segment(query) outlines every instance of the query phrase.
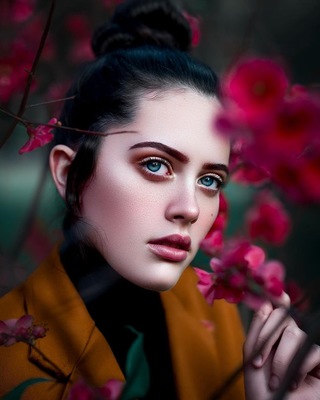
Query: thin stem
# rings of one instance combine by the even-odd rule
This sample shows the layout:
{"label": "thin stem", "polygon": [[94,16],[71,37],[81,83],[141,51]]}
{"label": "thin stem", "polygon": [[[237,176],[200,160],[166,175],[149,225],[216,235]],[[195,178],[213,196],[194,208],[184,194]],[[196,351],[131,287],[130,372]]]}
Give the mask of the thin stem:
{"label": "thin stem", "polygon": [[[32,67],[29,73],[26,85],[20,105],[17,113],[17,117],[22,117],[25,111],[30,92],[31,87],[40,58],[43,51],[44,47],[48,34],[51,24],[55,8],[56,0],[52,0],[50,9],[44,30],[42,34],[38,49],[34,59]],[[0,149],[2,148],[9,138],[18,124],[18,120],[16,118],[12,125],[8,130],[5,136],[0,141]]]}
{"label": "thin stem", "polygon": [[136,133],[136,131],[127,131],[127,130],[111,132],[106,133],[106,132],[93,131],[89,130],[85,130],[77,128],[69,127],[61,125],[38,122],[27,120],[7,110],[0,108],[0,112],[1,112],[9,116],[10,116],[16,120],[16,124],[20,122],[21,123],[26,126],[31,125],[36,126],[40,126],[38,125],[50,127],[57,129],[61,129],[70,131],[75,132],[81,134],[89,134],[99,136],[106,136],[118,134],[129,133]]}
{"label": "thin stem", "polygon": [[77,96],[75,95],[73,96],[67,97],[59,99],[53,100],[51,100],[44,102],[33,104],[27,105],[26,108],[27,109],[31,108],[45,105],[52,104],[64,101],[72,100]]}
{"label": "thin stem", "polygon": [[66,377],[62,370],[52,361],[43,354],[43,352],[32,343],[27,342],[32,348],[35,351],[47,362],[55,369],[59,372],[58,373],[55,377],[59,379],[60,378],[65,378],[66,380]]}

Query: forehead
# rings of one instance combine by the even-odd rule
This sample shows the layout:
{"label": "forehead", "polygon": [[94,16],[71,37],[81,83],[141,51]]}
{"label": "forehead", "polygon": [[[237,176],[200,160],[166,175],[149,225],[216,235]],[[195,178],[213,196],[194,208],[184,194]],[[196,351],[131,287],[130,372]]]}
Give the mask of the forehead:
{"label": "forehead", "polygon": [[[203,95],[191,89],[175,89],[161,92],[155,92],[149,93],[140,99],[138,110],[135,118],[126,128],[136,132],[132,134],[116,135],[118,140],[126,142],[129,148],[140,141],[154,141],[163,143],[176,149],[184,153],[188,156],[195,157],[204,158],[206,162],[212,161],[222,163],[227,163],[229,155],[229,142],[218,133],[214,127],[214,120],[221,107],[219,101],[215,98]],[[107,139],[112,139],[112,136]]]}
{"label": "forehead", "polygon": [[137,116],[134,123],[141,136],[146,136],[151,137],[158,141],[165,141],[166,144],[176,147],[187,154],[190,152],[195,153],[200,157],[202,155],[212,158],[222,157],[222,160],[214,160],[226,163],[226,154],[229,155],[229,143],[214,129],[214,121],[217,114],[221,109],[221,105],[216,98],[207,96],[199,93],[191,89],[175,89],[157,93],[151,93],[142,98]]}

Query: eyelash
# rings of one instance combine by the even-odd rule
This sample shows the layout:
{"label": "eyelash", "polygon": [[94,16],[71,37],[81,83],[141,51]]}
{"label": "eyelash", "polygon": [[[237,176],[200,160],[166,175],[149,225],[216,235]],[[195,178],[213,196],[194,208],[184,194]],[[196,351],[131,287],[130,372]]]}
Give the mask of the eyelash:
{"label": "eyelash", "polygon": [[208,191],[214,194],[220,190],[221,189],[222,189],[225,184],[224,180],[223,179],[220,175],[210,173],[212,174],[207,174],[202,176],[199,178],[198,178],[197,182],[200,182],[202,178],[203,179],[208,177],[213,178],[217,185],[217,187],[216,188],[212,188],[208,186],[202,184],[201,187],[206,191]]}
{"label": "eyelash", "polygon": [[[173,175],[173,169],[171,163],[164,159],[160,157],[147,157],[138,163],[139,166],[145,174],[155,180],[162,181],[169,178]],[[214,194],[218,192],[225,184],[224,179],[220,175],[211,173],[210,174],[206,174],[198,178],[197,182],[202,189],[210,194]],[[168,171],[166,174],[157,174],[158,170],[154,172],[150,171],[146,166],[151,162],[159,163],[161,169],[161,165],[166,167]],[[217,184],[217,188],[211,188],[198,182],[207,177],[212,177]]]}
{"label": "eyelash", "polygon": [[[166,160],[162,158],[158,157],[149,157],[140,161],[139,164],[140,168],[142,169],[144,173],[151,177],[155,179],[163,180],[168,178],[173,175],[173,170],[171,164]],[[158,171],[153,172],[148,169],[146,167],[149,162],[159,163],[161,169],[161,165],[166,167],[168,171],[165,175],[163,174],[157,174]]]}

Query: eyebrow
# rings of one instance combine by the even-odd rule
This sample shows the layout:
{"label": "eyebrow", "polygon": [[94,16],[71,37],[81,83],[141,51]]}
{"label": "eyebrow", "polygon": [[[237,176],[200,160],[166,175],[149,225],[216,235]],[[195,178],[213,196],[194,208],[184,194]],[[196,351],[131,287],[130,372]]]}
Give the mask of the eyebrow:
{"label": "eyebrow", "polygon": [[155,148],[165,152],[179,161],[183,163],[188,163],[189,161],[189,157],[175,149],[166,145],[162,143],[156,142],[140,142],[130,147],[129,150],[137,148],[141,148],[148,147]]}
{"label": "eyebrow", "polygon": [[207,163],[203,165],[203,169],[206,170],[210,170],[208,171],[215,170],[219,170],[225,172],[227,176],[229,175],[229,171],[228,167],[224,164],[218,163]]}
{"label": "eyebrow", "polygon": [[[145,142],[141,142],[134,145],[129,148],[129,150],[139,148],[149,147],[157,149],[165,152],[179,161],[183,163],[187,163],[189,162],[189,158],[188,156],[173,148],[162,143],[158,142],[147,141]],[[226,173],[227,177],[229,175],[229,171],[227,166],[225,164],[215,163],[206,163],[202,166],[204,170],[220,170]]]}

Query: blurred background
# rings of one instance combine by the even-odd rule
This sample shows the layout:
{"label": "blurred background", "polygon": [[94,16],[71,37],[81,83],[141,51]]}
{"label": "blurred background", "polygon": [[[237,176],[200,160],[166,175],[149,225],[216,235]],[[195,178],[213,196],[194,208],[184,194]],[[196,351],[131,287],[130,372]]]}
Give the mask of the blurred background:
{"label": "blurred background", "polygon": [[[317,86],[320,81],[320,2],[316,0],[218,0],[186,0],[176,2],[191,15],[198,18],[200,26],[200,42],[193,49],[194,54],[221,75],[242,55],[251,54],[275,58],[284,64],[292,81],[308,86]],[[0,111],[0,138],[2,144],[0,160],[0,295],[4,293],[27,277],[60,237],[60,227],[63,214],[63,205],[52,185],[47,168],[48,146],[23,155],[18,155],[18,150],[27,141],[26,128],[22,125],[18,125],[9,139],[5,139],[14,119]],[[90,38],[93,29],[105,21],[118,1],[102,0],[69,0],[57,2],[48,38],[40,60],[24,117],[30,121],[47,123],[51,117],[59,115],[60,102],[51,102],[63,97],[72,77],[79,66],[91,59]],[[48,14],[51,2],[47,0],[0,0],[0,108],[17,113],[25,84],[26,70],[30,70]],[[283,198],[293,221],[293,230],[286,243],[279,248],[267,247],[270,256],[280,259],[287,266],[287,279],[295,281],[302,290],[320,285],[320,270],[318,250],[320,246],[319,224],[320,220],[319,206],[308,206],[296,205]],[[243,217],[252,200],[254,194],[258,189],[230,182],[226,189],[230,213],[227,235],[233,235],[243,229]],[[309,308],[316,308],[319,303],[319,294],[316,288],[309,299]],[[207,268],[209,259],[200,252],[195,261],[195,265]]]}

